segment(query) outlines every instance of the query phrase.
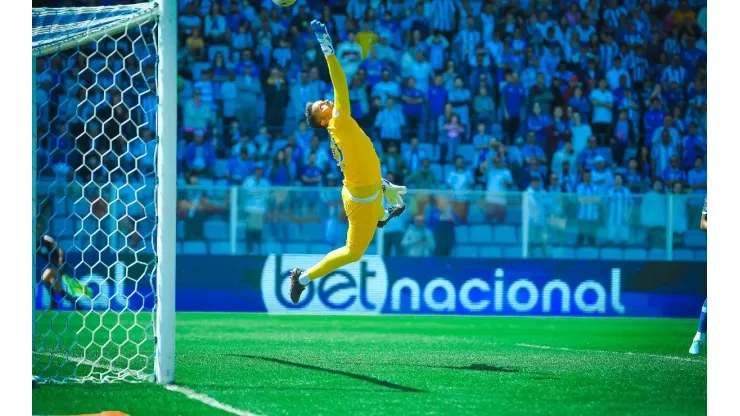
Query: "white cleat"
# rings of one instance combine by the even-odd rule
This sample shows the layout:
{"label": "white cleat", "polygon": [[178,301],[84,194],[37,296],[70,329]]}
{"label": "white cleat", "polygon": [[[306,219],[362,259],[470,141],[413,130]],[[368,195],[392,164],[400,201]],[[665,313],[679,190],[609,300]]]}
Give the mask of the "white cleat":
{"label": "white cleat", "polygon": [[403,202],[401,196],[407,194],[407,187],[403,186],[396,185],[392,183],[385,179],[382,179],[382,186],[385,197],[388,202],[392,204],[400,204]]}
{"label": "white cleat", "polygon": [[702,334],[699,338],[695,338],[693,341],[689,350],[689,353],[695,355],[699,355],[701,352],[701,350],[706,339],[706,335]]}

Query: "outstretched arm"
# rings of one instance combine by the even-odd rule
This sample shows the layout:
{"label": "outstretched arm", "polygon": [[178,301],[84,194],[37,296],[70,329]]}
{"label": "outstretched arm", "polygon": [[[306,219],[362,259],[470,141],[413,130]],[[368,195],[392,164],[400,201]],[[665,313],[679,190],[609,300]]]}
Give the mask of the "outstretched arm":
{"label": "outstretched arm", "polygon": [[331,80],[334,88],[334,100],[335,109],[341,112],[345,111],[349,113],[350,109],[348,86],[346,76],[334,52],[332,41],[325,24],[317,20],[312,20],[311,26],[327,61]]}
{"label": "outstretched arm", "polygon": [[335,108],[341,112],[347,112],[349,115],[350,109],[350,105],[348,87],[346,76],[337,58],[334,54],[325,56],[328,65],[330,77],[334,88],[334,102]]}

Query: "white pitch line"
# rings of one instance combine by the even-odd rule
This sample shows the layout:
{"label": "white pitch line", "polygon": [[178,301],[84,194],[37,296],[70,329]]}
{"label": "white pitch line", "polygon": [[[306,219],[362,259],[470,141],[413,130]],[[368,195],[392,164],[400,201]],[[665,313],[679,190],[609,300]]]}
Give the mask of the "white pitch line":
{"label": "white pitch line", "polygon": [[694,359],[687,357],[670,356],[646,353],[599,350],[579,349],[574,349],[563,347],[555,347],[522,343],[518,343],[515,345],[522,347],[541,349],[548,349],[565,351],[590,353],[601,354],[613,354],[620,355],[639,356],[663,359],[692,362],[705,362],[705,360],[698,359]]}
{"label": "white pitch line", "polygon": [[[258,416],[258,415],[245,410],[238,409],[227,404],[221,402],[207,395],[199,393],[185,387],[172,384],[164,386],[166,390],[182,394],[191,400],[198,401],[211,407],[239,416]],[[120,368],[113,366],[107,366],[85,359],[74,357],[68,357],[62,354],[52,353],[51,355],[58,358],[67,360],[88,366],[112,370],[143,380],[149,380],[137,373],[129,370]],[[50,355],[45,353],[34,352],[34,354],[41,355]]]}
{"label": "white pitch line", "polygon": [[257,416],[256,414],[243,410],[235,408],[227,404],[220,402],[213,398],[204,394],[198,393],[186,387],[175,385],[166,385],[165,387],[167,390],[176,392],[184,395],[193,400],[201,402],[207,405],[232,414],[242,416]]}

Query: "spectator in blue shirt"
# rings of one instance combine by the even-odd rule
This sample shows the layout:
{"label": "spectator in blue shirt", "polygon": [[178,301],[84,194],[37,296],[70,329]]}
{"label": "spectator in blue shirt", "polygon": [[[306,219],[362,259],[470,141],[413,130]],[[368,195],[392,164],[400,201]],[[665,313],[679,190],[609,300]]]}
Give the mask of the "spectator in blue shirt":
{"label": "spectator in blue shirt", "polygon": [[578,228],[577,245],[580,246],[587,244],[594,246],[596,243],[596,233],[599,226],[601,217],[600,215],[601,191],[591,182],[591,170],[584,170],[583,175],[583,181],[576,187],[578,206]]}
{"label": "spectator in blue shirt", "polygon": [[371,91],[377,83],[381,81],[383,71],[387,69],[388,67],[387,63],[379,59],[378,55],[378,51],[376,48],[372,48],[369,53],[369,57],[360,64],[360,69],[365,69],[367,76],[366,81]]}
{"label": "spectator in blue shirt", "polygon": [[578,156],[578,160],[579,170],[587,170],[592,171],[595,167],[596,159],[601,156],[598,147],[598,142],[595,136],[588,137],[587,146]]}
{"label": "spectator in blue shirt", "polygon": [[444,78],[440,75],[436,75],[432,84],[429,89],[428,94],[429,117],[432,124],[435,124],[440,115],[444,114],[444,109],[447,99],[447,91],[444,85]]}
{"label": "spectator in blue shirt", "polygon": [[425,93],[416,87],[416,78],[410,77],[407,82],[406,86],[401,91],[401,100],[403,104],[403,112],[406,124],[407,131],[413,135],[424,134],[420,131],[422,114],[424,105],[424,99]]}
{"label": "spectator in blue shirt", "polygon": [[590,101],[583,95],[583,87],[579,85],[574,90],[573,95],[568,101],[568,106],[571,107],[580,114],[582,120],[588,120],[588,116],[591,109]]}
{"label": "spectator in blue shirt", "polygon": [[226,178],[233,185],[241,185],[247,177],[249,177],[254,172],[254,162],[249,157],[248,151],[246,147],[241,147],[238,156],[234,156],[229,160],[227,170],[228,172]]}
{"label": "spectator in blue shirt", "polygon": [[413,135],[409,141],[410,145],[403,153],[403,157],[406,163],[407,168],[413,172],[418,170],[421,168],[423,159],[428,158],[428,156],[425,151],[419,148],[419,138]]}
{"label": "spectator in blue shirt", "polygon": [[673,186],[676,182],[680,182],[684,186],[687,182],[686,172],[680,168],[679,159],[678,155],[672,155],[669,160],[669,165],[662,173],[661,177],[665,183],[667,187],[673,188]]}
{"label": "spectator in blue shirt", "polygon": [[551,116],[543,111],[542,110],[539,103],[535,102],[532,108],[532,113],[528,116],[527,126],[528,130],[535,133],[537,142],[543,148],[547,139],[547,133],[549,129],[553,124],[553,121]]}
{"label": "spectator in blue shirt", "polygon": [[645,130],[645,145],[650,146],[652,145],[653,136],[655,131],[662,125],[665,117],[665,113],[662,108],[662,103],[658,97],[654,97],[650,99],[651,108],[643,115],[643,123]]}
{"label": "spectator in blue shirt", "polygon": [[645,188],[645,178],[639,170],[639,166],[637,161],[635,158],[631,158],[628,163],[627,171],[623,174],[625,183],[632,193],[642,193]]}
{"label": "spectator in blue shirt", "polygon": [[527,162],[531,159],[537,159],[539,163],[546,166],[547,160],[543,147],[538,144],[536,136],[534,132],[531,131],[527,133],[526,143],[522,146],[520,151],[521,155],[525,162]]}
{"label": "spectator in blue shirt", "polygon": [[379,129],[379,136],[383,143],[384,150],[387,149],[389,141],[400,141],[402,136],[402,128],[406,123],[403,113],[399,108],[395,106],[393,98],[388,98],[386,101],[386,105],[376,116],[374,126]]}
{"label": "spectator in blue shirt", "polygon": [[216,158],[215,152],[210,142],[204,142],[204,134],[203,130],[197,130],[191,143],[187,146],[184,157],[186,170],[189,174],[195,174],[201,176],[212,177]]}
{"label": "spectator in blue shirt", "polygon": [[614,122],[610,139],[610,144],[614,162],[621,166],[623,162],[625,152],[628,146],[636,142],[632,136],[634,130],[630,121],[627,116],[627,111],[623,109],[619,111],[618,119]]}
{"label": "spectator in blue shirt", "polygon": [[302,167],[301,172],[301,182],[304,187],[316,187],[320,185],[322,178],[322,172],[320,168],[316,164],[317,157],[316,153],[311,153],[308,157],[308,163]]}
{"label": "spectator in blue shirt", "polygon": [[687,170],[694,167],[694,163],[697,157],[703,157],[706,153],[706,139],[698,134],[696,123],[692,122],[689,125],[689,131],[687,135],[682,138],[682,142],[680,147],[682,155],[681,160],[681,166]]}
{"label": "spectator in blue shirt", "polygon": [[512,72],[507,75],[507,82],[501,91],[503,103],[504,119],[502,127],[507,136],[508,143],[512,143],[520,127],[520,120],[521,108],[527,93],[519,82],[517,73]]}
{"label": "spectator in blue shirt", "polygon": [[275,154],[272,160],[267,177],[271,185],[276,186],[287,186],[292,185],[293,181],[290,170],[291,170],[287,159],[285,150],[279,149]]}
{"label": "spectator in blue shirt", "polygon": [[688,184],[693,193],[702,194],[706,194],[707,188],[707,171],[704,165],[704,158],[701,156],[697,156],[695,160],[695,167],[688,172]]}

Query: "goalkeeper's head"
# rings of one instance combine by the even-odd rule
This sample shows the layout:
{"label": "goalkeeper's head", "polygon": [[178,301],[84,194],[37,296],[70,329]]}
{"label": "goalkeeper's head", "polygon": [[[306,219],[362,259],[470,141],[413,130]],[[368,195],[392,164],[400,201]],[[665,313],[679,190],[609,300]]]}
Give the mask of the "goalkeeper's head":
{"label": "goalkeeper's head", "polygon": [[306,123],[311,128],[327,127],[332,116],[332,112],[334,105],[333,101],[325,100],[320,101],[315,101],[306,103],[305,112]]}

